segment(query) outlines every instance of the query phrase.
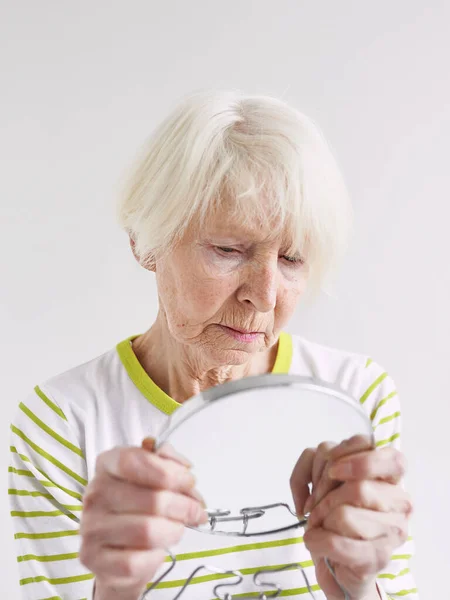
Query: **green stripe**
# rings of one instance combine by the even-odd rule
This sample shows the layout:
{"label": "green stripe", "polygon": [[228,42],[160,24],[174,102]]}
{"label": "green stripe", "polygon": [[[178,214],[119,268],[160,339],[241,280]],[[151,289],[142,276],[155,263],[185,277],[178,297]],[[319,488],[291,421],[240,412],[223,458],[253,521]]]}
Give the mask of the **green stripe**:
{"label": "green stripe", "polygon": [[392,442],[400,437],[400,433],[396,433],[389,438],[376,442],[376,447],[378,447],[383,446]]}
{"label": "green stripe", "polygon": [[82,458],[85,458],[82,450],[61,436],[56,432],[48,426],[41,420],[30,410],[26,407],[24,403],[20,403],[19,408],[37,425],[54,439],[67,448]]}
{"label": "green stripe", "polygon": [[42,517],[49,517],[66,516],[72,520],[78,521],[78,518],[73,515],[60,511],[56,510],[54,511],[10,511],[10,515],[13,517],[27,518]]}
{"label": "green stripe", "polygon": [[[16,469],[13,467],[9,467],[8,471],[15,474],[28,477],[35,478],[37,482],[46,487],[56,487],[60,489],[69,495],[82,502],[82,497],[81,495],[55,483],[56,482],[36,479],[34,474],[30,471],[18,469]],[[47,474],[40,472],[45,476]]]}
{"label": "green stripe", "polygon": [[34,474],[30,471],[29,470],[17,469],[11,466],[8,468],[8,472],[16,474],[21,476],[34,477]]}
{"label": "green stripe", "polygon": [[401,412],[400,411],[396,411],[396,412],[389,416],[385,417],[384,418],[380,420],[378,424],[374,426],[374,429],[383,424],[391,421],[401,416]]}
{"label": "green stripe", "polygon": [[367,399],[370,395],[382,382],[388,375],[387,373],[384,373],[378,377],[371,385],[366,391],[360,399],[360,404],[364,404]]}
{"label": "green stripe", "polygon": [[372,412],[370,416],[371,421],[373,421],[374,420],[377,413],[381,407],[387,403],[390,399],[398,394],[398,392],[394,391],[380,401]]}
{"label": "green stripe", "polygon": [[373,361],[371,358],[368,358],[365,365],[365,368],[368,368]]}
{"label": "green stripe", "polygon": [[412,554],[401,554],[399,555],[393,555],[391,558],[391,560],[408,560],[412,558]]}
{"label": "green stripe", "polygon": [[28,462],[32,464],[32,463],[31,459],[26,456],[26,455],[19,453],[16,447],[14,446],[10,446],[10,451],[13,453],[17,453],[20,458],[25,462]]}
{"label": "green stripe", "polygon": [[49,578],[45,576],[39,576],[22,579],[20,581],[20,586],[26,585],[32,583],[38,583],[44,581],[49,583],[53,585],[57,585],[64,584],[75,583],[94,579],[94,575],[89,573],[85,574],[76,576],[60,578]]}
{"label": "green stripe", "polygon": [[[9,467],[7,472],[13,473],[19,476],[23,476],[31,478],[35,478],[35,474],[28,470],[18,469],[17,469],[13,467]],[[41,485],[48,487],[60,487],[53,483],[53,482],[36,479]],[[78,493],[78,497],[79,495],[81,501],[81,497]]]}
{"label": "green stripe", "polygon": [[[54,497],[51,494],[34,491],[11,489],[11,487],[8,491],[8,495],[24,496],[39,497],[43,497],[54,501]],[[82,511],[83,507],[82,505],[72,505],[62,504],[63,507],[67,509],[75,512]]]}
{"label": "green stripe", "polygon": [[[296,544],[303,543],[303,537],[298,537],[294,538],[290,538],[282,540],[241,545],[191,553],[180,554],[175,557],[177,562],[181,561],[222,555],[246,551],[271,548],[280,547]],[[171,557],[166,557],[166,562],[171,562]]]}
{"label": "green stripe", "polygon": [[39,497],[43,497],[49,499],[53,499],[52,495],[48,493],[39,492],[35,491],[22,490],[14,489],[11,488],[7,490],[9,495],[24,496]]}
{"label": "green stripe", "polygon": [[76,553],[64,554],[49,555],[45,556],[40,556],[32,554],[29,554],[17,557],[17,562],[23,562],[33,560],[40,562],[50,562],[68,560],[76,559],[79,557],[79,553],[77,551]]}
{"label": "green stripe", "polygon": [[[13,467],[9,467],[8,471],[17,475],[35,478],[37,482],[46,487],[56,487],[63,491],[72,497],[82,502],[82,495],[56,483],[49,477],[47,473],[35,467],[38,472],[46,478],[45,480],[38,479],[34,476],[36,475],[30,471],[26,470],[17,469]],[[18,453],[18,454],[23,461],[33,464],[31,460],[26,456],[22,454]],[[10,446],[11,451],[17,453],[15,446]]]}
{"label": "green stripe", "polygon": [[29,439],[23,432],[13,425],[11,425],[11,430],[30,446],[33,450],[53,464],[55,466],[64,472],[78,482],[84,486],[88,483],[86,479],[83,478],[79,475],[67,467],[62,463],[58,460],[52,456]]}
{"label": "green stripe", "polygon": [[39,386],[35,386],[34,390],[39,397],[44,401],[46,405],[50,408],[60,417],[64,420],[67,421],[67,419],[62,410],[43,393]]}
{"label": "green stripe", "polygon": [[384,579],[388,579],[392,580],[410,573],[410,569],[409,568],[405,568],[397,574],[382,573],[377,576],[379,578]]}
{"label": "green stripe", "polygon": [[[54,483],[50,481],[40,480],[36,478],[34,473],[28,470],[21,469],[17,469],[11,466],[8,468],[8,472],[16,474],[16,475],[34,478],[42,485],[48,487],[59,487]],[[23,460],[27,459],[26,460],[31,463],[32,462],[23,455],[19,454],[19,455]]]}
{"label": "green stripe", "polygon": [[410,594],[416,594],[418,593],[418,589],[416,588],[412,588],[412,589],[397,591],[399,592],[393,592],[394,595],[398,597],[399,596],[406,596]]}
{"label": "green stripe", "polygon": [[16,533],[14,537],[17,539],[34,539],[32,540],[41,539],[51,539],[64,537],[75,536],[79,535],[79,530],[66,530],[62,531],[39,533]]}
{"label": "green stripe", "polygon": [[[232,578],[236,576],[232,574],[214,574],[204,575],[206,576],[195,577],[190,581],[189,585],[193,585],[218,580]],[[240,574],[244,576],[249,575],[253,575],[263,570],[276,570],[280,569],[293,570],[296,568],[286,569],[290,565],[287,564],[283,565],[278,565],[266,567],[257,567],[238,569]],[[156,589],[166,589],[170,588],[181,587],[186,584],[187,579],[182,579],[178,580],[174,580],[163,582],[154,587]],[[313,560],[310,560],[299,563],[301,567],[305,568],[314,566]],[[150,587],[151,583],[147,586]]]}
{"label": "green stripe", "polygon": [[43,485],[47,487],[56,487],[70,496],[77,500],[82,501],[82,495],[67,488],[59,484],[58,484],[52,480],[50,478],[47,474],[39,469],[38,470],[43,476],[47,478],[48,481],[36,480],[39,481]]}

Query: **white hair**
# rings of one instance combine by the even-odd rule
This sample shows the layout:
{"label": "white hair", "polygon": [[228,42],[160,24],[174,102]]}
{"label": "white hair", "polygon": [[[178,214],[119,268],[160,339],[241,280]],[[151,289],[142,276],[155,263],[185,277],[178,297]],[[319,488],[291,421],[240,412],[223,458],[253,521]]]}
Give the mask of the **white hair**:
{"label": "white hair", "polygon": [[279,227],[288,232],[293,246],[302,253],[317,283],[322,283],[324,274],[333,269],[345,249],[351,220],[351,211],[346,187],[330,148],[316,125],[306,116],[279,100],[264,96],[247,95],[232,91],[210,91],[190,95],[166,118],[144,145],[142,153],[133,165],[120,199],[119,208],[119,222],[134,240],[136,253],[144,261],[170,249],[195,219],[203,220],[223,201],[227,201],[227,209],[236,213],[241,223],[275,217]]}

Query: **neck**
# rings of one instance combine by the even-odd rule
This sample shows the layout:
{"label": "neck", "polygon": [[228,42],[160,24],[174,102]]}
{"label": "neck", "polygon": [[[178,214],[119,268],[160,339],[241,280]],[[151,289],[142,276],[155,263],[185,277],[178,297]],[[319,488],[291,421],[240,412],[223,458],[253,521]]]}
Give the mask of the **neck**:
{"label": "neck", "polygon": [[152,327],[143,335],[133,341],[133,349],[141,365],[154,382],[167,394],[176,401],[181,403],[202,391],[219,384],[249,376],[267,373],[272,370],[276,358],[277,344],[265,351],[250,356],[247,362],[238,365],[210,364],[207,354],[196,347],[181,343],[173,338],[168,330],[166,322],[162,315],[160,314]]}

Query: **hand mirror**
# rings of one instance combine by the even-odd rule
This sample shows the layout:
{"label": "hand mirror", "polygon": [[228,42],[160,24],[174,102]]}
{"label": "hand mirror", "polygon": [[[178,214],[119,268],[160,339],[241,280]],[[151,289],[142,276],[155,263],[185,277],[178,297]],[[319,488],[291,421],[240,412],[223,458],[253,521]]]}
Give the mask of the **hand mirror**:
{"label": "hand mirror", "polygon": [[[304,450],[326,441],[339,443],[355,435],[363,435],[374,440],[371,422],[357,400],[333,385],[301,376],[270,374],[233,381],[207,390],[187,401],[171,415],[164,429],[157,438],[155,451],[166,441],[192,462],[198,489],[206,500],[210,522],[195,529],[209,535],[252,537],[298,528],[307,522],[296,517],[290,486],[290,476],[297,461]],[[217,593],[216,597],[232,600],[233,595]],[[267,598],[276,596],[268,594]]]}
{"label": "hand mirror", "polygon": [[317,447],[321,442],[330,441],[339,443],[357,434],[373,437],[373,431],[369,418],[358,402],[337,388],[311,379],[293,375],[264,375],[231,382],[209,389],[189,400],[173,413],[165,429],[156,440],[156,449],[166,441],[192,462],[198,488],[206,500],[210,522],[198,529],[210,534],[251,537],[300,526],[295,514],[289,482],[292,471],[302,452],[309,447]]}

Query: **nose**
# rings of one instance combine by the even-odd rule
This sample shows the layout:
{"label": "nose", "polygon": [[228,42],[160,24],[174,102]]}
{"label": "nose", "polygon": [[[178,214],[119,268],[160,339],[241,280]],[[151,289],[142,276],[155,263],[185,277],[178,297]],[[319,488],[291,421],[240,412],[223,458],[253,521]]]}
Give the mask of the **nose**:
{"label": "nose", "polygon": [[243,303],[250,304],[259,312],[266,313],[274,309],[276,304],[279,277],[277,260],[268,260],[263,262],[259,261],[248,265],[237,293],[238,300]]}

